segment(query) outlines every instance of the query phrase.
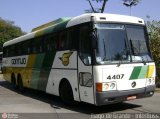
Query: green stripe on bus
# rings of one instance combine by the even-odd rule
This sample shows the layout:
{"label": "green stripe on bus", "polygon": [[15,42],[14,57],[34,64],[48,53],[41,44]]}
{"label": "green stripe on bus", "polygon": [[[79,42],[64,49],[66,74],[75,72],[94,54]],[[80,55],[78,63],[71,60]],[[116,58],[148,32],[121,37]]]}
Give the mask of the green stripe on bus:
{"label": "green stripe on bus", "polygon": [[130,80],[134,79],[138,79],[138,77],[140,73],[142,67],[141,66],[137,66],[136,68],[135,66],[130,77]]}
{"label": "green stripe on bus", "polygon": [[37,54],[34,66],[34,68],[36,68],[40,69],[42,66],[43,61],[45,56],[45,53],[41,53],[43,54]]}
{"label": "green stripe on bus", "polygon": [[65,29],[67,24],[70,20],[70,18],[65,18],[67,19],[64,19],[58,24],[45,28],[40,30],[35,33],[35,37],[38,37],[43,35],[50,34],[50,33],[59,31]]}
{"label": "green stripe on bus", "polygon": [[32,73],[32,78],[30,83],[30,87],[34,89],[37,89],[38,87],[38,83],[40,79],[39,78],[40,74],[40,70],[42,66],[43,61],[45,54],[44,53],[42,54],[37,54],[36,57],[35,62],[33,66]]}
{"label": "green stripe on bus", "polygon": [[72,19],[70,18],[69,18],[65,17],[67,18],[60,18],[48,23],[44,24],[33,29],[32,28],[32,32],[42,29],[55,25],[60,23],[68,19]]}
{"label": "green stripe on bus", "polygon": [[41,70],[39,78],[38,87],[39,90],[46,91],[46,87],[48,82],[49,76],[52,66],[55,56],[56,53],[54,52],[49,52],[47,53],[46,53],[43,61]]}
{"label": "green stripe on bus", "polygon": [[40,70],[38,69],[33,69],[32,74],[32,78],[30,82],[30,88],[34,89],[38,89],[38,85],[37,85],[39,80]]}
{"label": "green stripe on bus", "polygon": [[138,79],[142,79],[145,78],[146,75],[148,70],[148,66],[143,66],[141,69],[140,73],[138,77]]}

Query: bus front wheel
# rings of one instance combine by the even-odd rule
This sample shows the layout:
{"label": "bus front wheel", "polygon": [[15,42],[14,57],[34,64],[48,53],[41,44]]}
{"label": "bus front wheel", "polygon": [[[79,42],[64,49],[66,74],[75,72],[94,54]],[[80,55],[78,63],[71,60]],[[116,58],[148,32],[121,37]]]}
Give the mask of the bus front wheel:
{"label": "bus front wheel", "polygon": [[71,105],[75,104],[74,103],[73,92],[70,84],[67,80],[63,80],[60,84],[60,89],[59,90],[60,96],[64,103]]}

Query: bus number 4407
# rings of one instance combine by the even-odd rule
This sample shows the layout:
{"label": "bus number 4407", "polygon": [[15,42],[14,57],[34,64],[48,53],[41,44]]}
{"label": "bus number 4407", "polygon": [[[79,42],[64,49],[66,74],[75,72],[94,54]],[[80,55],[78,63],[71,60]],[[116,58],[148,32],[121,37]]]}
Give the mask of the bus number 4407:
{"label": "bus number 4407", "polygon": [[108,74],[107,79],[123,79],[124,75],[125,74],[118,74],[116,75],[109,75]]}

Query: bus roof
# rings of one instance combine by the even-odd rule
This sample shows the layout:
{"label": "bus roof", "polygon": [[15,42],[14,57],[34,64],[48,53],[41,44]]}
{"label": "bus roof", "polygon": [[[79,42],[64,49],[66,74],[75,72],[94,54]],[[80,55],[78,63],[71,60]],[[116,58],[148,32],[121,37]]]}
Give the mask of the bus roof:
{"label": "bus roof", "polygon": [[94,20],[96,22],[116,23],[121,23],[136,24],[143,25],[145,24],[143,19],[131,16],[122,15],[116,14],[96,13],[86,13],[88,14],[83,14],[79,16],[72,18],[61,18],[48,23],[40,26],[36,28],[33,29],[31,33],[25,35],[14,39],[4,43],[3,47],[10,45],[23,41],[37,37],[54,32],[70,27],[80,24],[88,22],[92,20]]}
{"label": "bus roof", "polygon": [[85,14],[72,18],[67,25],[67,27],[69,27],[79,24],[86,22],[92,21],[91,20],[91,16],[92,18],[95,22],[104,22],[115,23],[113,22],[118,23],[124,23],[139,24],[143,25],[145,24],[143,19],[136,17],[124,15],[114,14],[98,13],[91,13],[89,14]]}

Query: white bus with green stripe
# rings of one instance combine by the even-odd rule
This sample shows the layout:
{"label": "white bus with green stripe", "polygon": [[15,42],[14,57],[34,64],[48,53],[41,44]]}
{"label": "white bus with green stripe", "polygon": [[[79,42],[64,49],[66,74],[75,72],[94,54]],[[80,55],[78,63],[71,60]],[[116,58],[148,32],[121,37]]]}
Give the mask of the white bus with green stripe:
{"label": "white bus with green stripe", "polygon": [[61,18],[49,23],[43,25],[32,30],[32,32],[4,43],[3,48],[3,67],[4,79],[21,89],[25,87],[46,92],[61,97],[64,102],[68,103],[72,103],[75,101],[80,102],[84,102],[99,106],[100,105],[104,105],[147,97],[151,97],[154,93],[155,87],[155,64],[151,56],[149,45],[149,40],[144,20],[136,17],[121,15],[94,13],[88,13],[90,14],[85,14],[72,18]]}

